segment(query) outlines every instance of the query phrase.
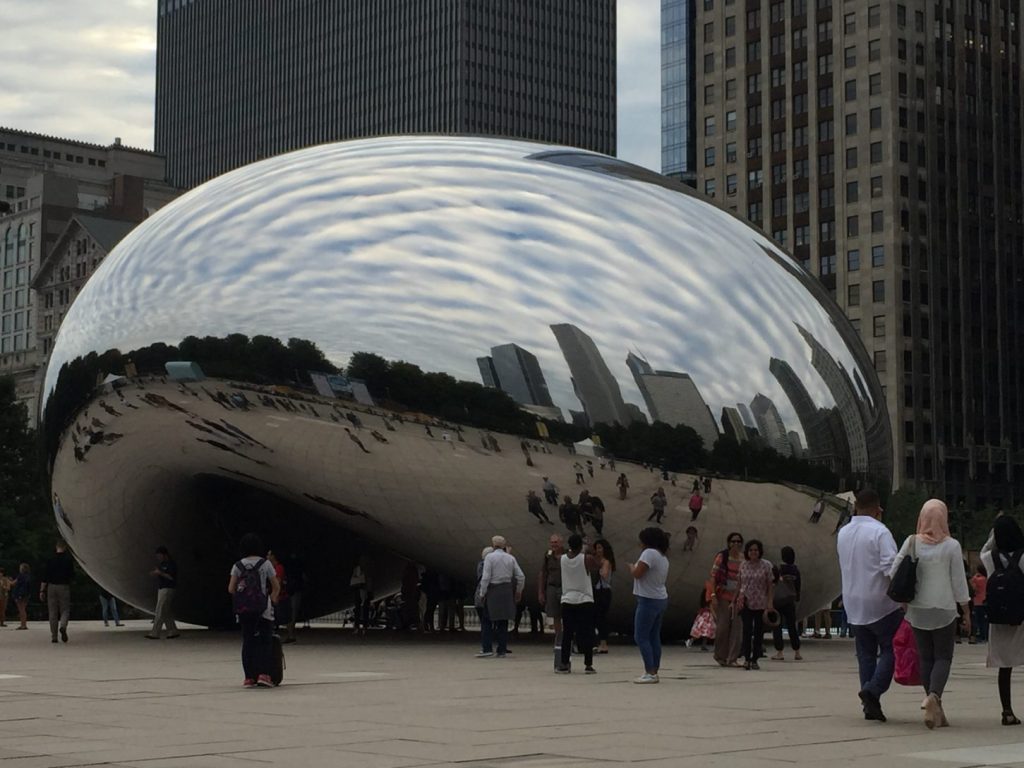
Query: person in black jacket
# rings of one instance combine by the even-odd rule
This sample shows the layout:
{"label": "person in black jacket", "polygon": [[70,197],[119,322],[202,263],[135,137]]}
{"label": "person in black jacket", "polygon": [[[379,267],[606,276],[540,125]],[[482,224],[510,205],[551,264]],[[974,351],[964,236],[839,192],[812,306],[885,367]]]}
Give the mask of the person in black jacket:
{"label": "person in black jacket", "polygon": [[52,643],[58,643],[58,630],[61,641],[68,643],[67,628],[70,616],[70,608],[71,602],[70,587],[75,572],[73,560],[64,541],[57,541],[55,545],[55,554],[47,561],[40,587],[39,598],[47,603]]}

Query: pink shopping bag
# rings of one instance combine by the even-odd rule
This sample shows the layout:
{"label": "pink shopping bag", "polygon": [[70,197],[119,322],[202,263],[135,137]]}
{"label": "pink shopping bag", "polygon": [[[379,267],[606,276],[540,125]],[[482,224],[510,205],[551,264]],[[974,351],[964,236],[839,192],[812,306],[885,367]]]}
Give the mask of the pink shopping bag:
{"label": "pink shopping bag", "polygon": [[895,659],[895,667],[894,680],[899,684],[907,686],[916,686],[921,685],[918,651],[912,629],[907,621],[903,620],[894,637],[893,643]]}

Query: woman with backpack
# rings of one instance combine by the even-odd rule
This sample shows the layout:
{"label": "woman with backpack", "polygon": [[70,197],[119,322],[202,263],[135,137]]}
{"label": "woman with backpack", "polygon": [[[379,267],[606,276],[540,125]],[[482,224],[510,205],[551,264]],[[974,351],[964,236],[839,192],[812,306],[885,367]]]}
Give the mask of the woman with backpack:
{"label": "woman with backpack", "polygon": [[930,729],[949,725],[940,701],[950,673],[957,630],[958,606],[963,609],[965,629],[970,633],[969,594],[960,543],[951,537],[948,526],[948,509],[942,501],[930,498],[921,508],[916,534],[907,537],[893,563],[889,574],[891,578],[896,574],[903,560],[909,557],[916,562],[916,582],[913,599],[907,604],[906,619],[913,629],[919,655],[921,676],[926,695],[924,723]]}
{"label": "woman with backpack", "polygon": [[278,600],[281,586],[273,565],[261,554],[267,551],[259,537],[253,533],[247,533],[242,537],[239,548],[241,559],[234,564],[230,573],[228,592],[232,597],[233,608],[239,622],[242,634],[242,662],[244,674],[243,687],[274,687],[271,676],[272,658],[272,640],[274,613],[273,609]]}
{"label": "woman with backpack", "polygon": [[1002,708],[1001,725],[1017,725],[1022,722],[1013,712],[1011,702],[1011,675],[1013,667],[1024,664],[1024,623],[1020,614],[1024,612],[1024,564],[1021,559],[1024,552],[1024,534],[1015,519],[1001,515],[995,521],[993,530],[980,555],[989,577],[986,589],[986,599],[989,625],[987,666],[998,668],[998,690]]}

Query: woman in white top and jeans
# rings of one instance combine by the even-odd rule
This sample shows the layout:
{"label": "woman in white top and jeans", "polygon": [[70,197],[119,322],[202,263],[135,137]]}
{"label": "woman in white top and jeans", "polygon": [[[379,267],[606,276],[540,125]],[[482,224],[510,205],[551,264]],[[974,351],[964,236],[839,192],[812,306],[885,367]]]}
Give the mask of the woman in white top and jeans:
{"label": "woman in white top and jeans", "polygon": [[642,684],[657,683],[661,657],[661,642],[660,637],[662,621],[668,602],[668,595],[665,585],[670,563],[666,556],[669,546],[669,534],[657,527],[647,527],[640,532],[639,539],[644,549],[636,563],[627,565],[634,580],[634,592],[637,602],[634,624],[634,639],[641,653],[646,671],[633,682]]}
{"label": "woman in white top and jeans", "polygon": [[577,532],[568,538],[568,552],[560,557],[561,583],[562,638],[561,643],[561,662],[555,671],[564,674],[571,673],[570,657],[574,638],[584,656],[586,674],[594,674],[593,661],[593,650],[595,637],[594,622],[594,599],[591,572],[597,568],[592,556],[582,554],[583,540]]}
{"label": "woman in white top and jeans", "polygon": [[940,702],[950,672],[957,627],[957,604],[962,605],[966,632],[970,631],[969,595],[960,543],[950,536],[948,525],[948,513],[945,503],[932,498],[925,503],[919,515],[917,534],[908,537],[893,562],[890,577],[894,575],[905,557],[917,558],[915,597],[907,606],[906,617],[913,629],[920,659],[921,676],[927,697],[925,701],[925,723],[928,728],[949,725]]}

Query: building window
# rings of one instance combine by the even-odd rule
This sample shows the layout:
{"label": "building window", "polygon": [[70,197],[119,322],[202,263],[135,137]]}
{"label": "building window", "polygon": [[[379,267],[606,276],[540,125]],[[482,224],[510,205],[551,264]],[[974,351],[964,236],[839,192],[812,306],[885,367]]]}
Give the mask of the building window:
{"label": "building window", "polygon": [[846,150],[845,161],[846,159],[846,168],[851,169],[856,168],[858,164],[857,151],[857,147],[851,147]]}
{"label": "building window", "polygon": [[881,60],[881,51],[880,40],[876,39],[869,41],[868,46],[869,61],[873,62]]}
{"label": "building window", "polygon": [[707,85],[704,89],[704,104],[707,105],[715,103],[715,85]]}
{"label": "building window", "polygon": [[881,373],[885,372],[887,369],[886,352],[883,350],[878,350],[873,353],[874,365],[876,372]]}
{"label": "building window", "polygon": [[819,207],[824,208],[830,208],[834,207],[834,187],[819,187]]}
{"label": "building window", "polygon": [[874,245],[872,248],[872,267],[882,267],[885,263],[885,258],[884,245]]}
{"label": "building window", "polygon": [[748,189],[760,189],[763,185],[763,170],[752,170],[748,172]]}
{"label": "building window", "polygon": [[794,240],[795,246],[800,246],[809,245],[810,241],[810,232],[809,225],[801,225],[796,227],[795,226],[794,234],[795,238]]}
{"label": "building window", "polygon": [[851,12],[844,15],[844,33],[847,35],[853,35],[856,31],[856,14]]}
{"label": "building window", "polygon": [[728,16],[725,20],[725,31],[726,37],[731,37],[735,35],[736,29],[736,21],[735,16]]}
{"label": "building window", "polygon": [[868,7],[868,28],[874,28],[879,27],[881,23],[881,18],[880,5],[873,5]]}
{"label": "building window", "polygon": [[885,300],[885,284],[884,280],[877,280],[872,282],[872,298],[875,303],[883,303]]}
{"label": "building window", "polygon": [[845,116],[845,134],[849,136],[857,134],[857,113],[852,113]]}
{"label": "building window", "polygon": [[846,81],[845,86],[845,101],[855,101],[857,97],[857,84],[855,79]]}
{"label": "building window", "polygon": [[735,142],[728,142],[725,147],[726,155],[726,163],[735,163],[737,159],[737,151]]}
{"label": "building window", "polygon": [[852,249],[847,252],[847,271],[849,272],[858,271],[860,266],[860,258],[859,249]]}
{"label": "building window", "polygon": [[851,307],[860,305],[860,284],[851,284],[847,286],[847,305]]}
{"label": "building window", "polygon": [[882,77],[880,73],[874,73],[869,75],[869,95],[881,95],[882,91]]}
{"label": "building window", "polygon": [[871,164],[878,164],[882,162],[883,158],[882,142],[872,142],[870,146],[870,160]]}
{"label": "building window", "polygon": [[736,86],[736,80],[733,78],[726,81],[726,99],[731,100],[736,98],[737,91]]}
{"label": "building window", "polygon": [[705,167],[711,167],[715,165],[715,159],[716,151],[715,147],[706,147],[705,150],[705,162],[704,160]]}
{"label": "building window", "polygon": [[871,198],[880,198],[883,194],[883,178],[880,176],[871,177]]}
{"label": "building window", "polygon": [[707,53],[704,57],[704,73],[714,73],[714,53]]}
{"label": "building window", "polygon": [[859,234],[859,217],[855,215],[853,216],[848,216],[847,219],[846,235],[848,238],[857,237]]}
{"label": "building window", "polygon": [[849,68],[856,66],[857,61],[856,46],[849,46],[844,49],[844,67]]}
{"label": "building window", "polygon": [[727,132],[734,131],[736,130],[736,111],[732,110],[726,112],[726,128]]}
{"label": "building window", "polygon": [[715,135],[716,127],[716,121],[715,116],[706,116],[704,122],[704,136],[711,136]]}
{"label": "building window", "polygon": [[859,198],[859,183],[856,181],[849,181],[846,186],[846,203],[852,203],[857,202]]}
{"label": "building window", "polygon": [[703,28],[704,42],[706,43],[710,43],[714,41],[714,23],[706,23]]}
{"label": "building window", "polygon": [[726,192],[728,196],[732,196],[736,194],[737,188],[737,174],[728,174],[726,177]]}
{"label": "building window", "polygon": [[878,338],[885,338],[885,315],[877,315],[873,317],[873,337]]}
{"label": "building window", "polygon": [[760,224],[762,219],[761,206],[761,202],[751,202],[748,206],[748,219],[750,222]]}
{"label": "building window", "polygon": [[884,216],[883,211],[872,211],[871,216],[871,229],[872,233],[880,233],[884,231]]}
{"label": "building window", "polygon": [[712,178],[705,180],[704,190],[706,195],[710,197],[714,197],[716,190],[716,180]]}
{"label": "building window", "polygon": [[871,109],[869,113],[870,127],[871,130],[879,130],[882,126],[882,110],[879,106]]}
{"label": "building window", "polygon": [[820,276],[827,276],[835,273],[835,255],[822,255],[820,258],[820,263],[819,272]]}

